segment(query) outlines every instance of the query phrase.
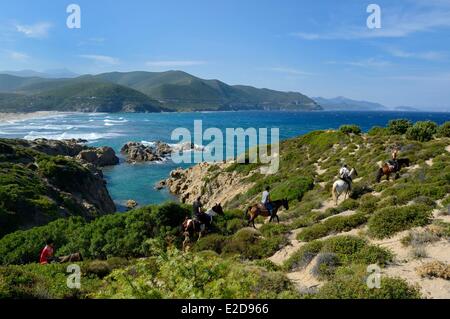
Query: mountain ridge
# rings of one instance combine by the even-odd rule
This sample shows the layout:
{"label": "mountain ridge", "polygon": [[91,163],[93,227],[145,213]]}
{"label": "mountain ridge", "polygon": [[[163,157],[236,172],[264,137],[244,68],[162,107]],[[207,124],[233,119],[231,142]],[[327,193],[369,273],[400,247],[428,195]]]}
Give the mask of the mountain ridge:
{"label": "mountain ridge", "polygon": [[[260,89],[243,85],[229,85],[219,80],[214,79],[210,80],[202,79],[182,71],[151,72],[141,71],[133,72],[113,72],[94,75],[84,75],[74,78],[67,78],[53,79],[37,77],[23,77],[5,74],[0,74],[0,111],[21,112],[50,110],[73,111],[84,111],[88,112],[110,110],[110,112],[150,112],[173,111],[224,111],[257,109],[262,110],[303,110],[310,111],[323,109],[317,103],[308,97],[298,92],[284,92],[267,89]],[[73,100],[74,93],[74,87],[84,87],[92,85],[92,89],[88,91],[90,95],[90,101],[80,100],[80,96],[75,94],[78,99]],[[108,97],[107,93],[122,91],[125,95],[116,94],[119,100],[109,99],[104,104],[100,98]]]}

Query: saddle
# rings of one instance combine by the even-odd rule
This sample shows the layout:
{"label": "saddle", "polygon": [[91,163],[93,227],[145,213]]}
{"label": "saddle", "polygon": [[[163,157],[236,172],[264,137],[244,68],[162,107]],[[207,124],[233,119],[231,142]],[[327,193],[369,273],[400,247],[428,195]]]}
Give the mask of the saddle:
{"label": "saddle", "polygon": [[264,204],[260,203],[259,204],[258,202],[257,207],[261,212],[264,212],[269,213],[269,212]]}

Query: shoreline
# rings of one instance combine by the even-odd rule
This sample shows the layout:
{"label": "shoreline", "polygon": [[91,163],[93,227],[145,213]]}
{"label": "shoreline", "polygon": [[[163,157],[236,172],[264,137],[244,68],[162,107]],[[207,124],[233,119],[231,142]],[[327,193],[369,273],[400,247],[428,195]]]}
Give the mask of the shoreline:
{"label": "shoreline", "polygon": [[57,116],[73,114],[73,112],[69,112],[49,111],[36,111],[38,112],[24,113],[1,113],[0,111],[0,124],[15,122],[25,121],[26,120],[42,118],[49,117],[53,117]]}

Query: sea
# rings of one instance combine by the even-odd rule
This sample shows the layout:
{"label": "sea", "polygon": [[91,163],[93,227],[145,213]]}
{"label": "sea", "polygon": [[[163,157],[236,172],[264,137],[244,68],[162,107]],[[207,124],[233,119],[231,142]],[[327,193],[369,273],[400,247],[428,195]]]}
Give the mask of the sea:
{"label": "sea", "polygon": [[[172,139],[172,133],[177,129],[192,132],[192,143],[200,138],[200,146],[205,146],[212,141],[201,140],[203,133],[210,128],[217,128],[222,132],[225,140],[227,128],[259,129],[267,128],[269,136],[271,131],[278,128],[280,140],[291,138],[316,130],[335,129],[344,124],[357,124],[365,131],[374,126],[384,126],[392,119],[405,118],[414,122],[428,120],[441,124],[450,120],[450,113],[406,112],[391,112],[385,111],[361,112],[328,111],[312,112],[262,111],[240,111],[234,112],[158,113],[75,113],[61,114],[19,121],[0,122],[0,138],[21,138],[30,140],[38,138],[55,139],[85,139],[90,146],[109,146],[113,148],[121,160],[119,165],[102,168],[107,182],[108,189],[119,210],[124,210],[125,202],[130,199],[137,201],[139,205],[157,204],[170,200],[177,200],[166,190],[156,190],[154,187],[157,182],[168,177],[169,172],[179,167],[186,168],[194,164],[180,164],[167,160],[158,162],[134,164],[127,163],[120,150],[125,143],[133,141],[151,144],[157,141],[165,142],[173,145],[179,143],[180,139]],[[201,121],[202,130],[194,132],[194,121]],[[235,149],[223,155],[237,153]],[[251,147],[251,141],[247,140],[247,147]]]}

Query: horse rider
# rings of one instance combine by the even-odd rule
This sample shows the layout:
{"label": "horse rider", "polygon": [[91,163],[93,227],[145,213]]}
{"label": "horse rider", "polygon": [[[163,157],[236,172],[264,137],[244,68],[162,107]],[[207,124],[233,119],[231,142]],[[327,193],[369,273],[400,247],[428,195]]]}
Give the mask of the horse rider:
{"label": "horse rider", "polygon": [[349,190],[350,192],[351,190],[351,186],[352,180],[350,176],[350,172],[348,168],[347,164],[344,164],[342,168],[340,169],[339,174],[340,179],[344,181],[344,182],[348,184]]}
{"label": "horse rider", "polygon": [[267,210],[269,213],[271,217],[273,213],[273,207],[271,203],[270,194],[270,188],[268,185],[263,192],[262,194],[262,198],[261,202]]}
{"label": "horse rider", "polygon": [[398,147],[394,147],[391,153],[391,161],[390,159],[389,164],[393,169],[394,170],[398,170],[398,155],[399,151]]}
{"label": "horse rider", "polygon": [[42,250],[40,254],[40,261],[39,259],[40,264],[45,265],[57,260],[54,256],[55,247],[52,239],[48,239],[45,246]]}
{"label": "horse rider", "polygon": [[193,216],[201,223],[207,225],[209,225],[210,221],[208,216],[202,211],[203,206],[201,202],[201,197],[199,197],[194,201],[193,206]]}

